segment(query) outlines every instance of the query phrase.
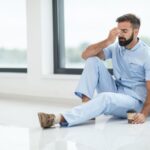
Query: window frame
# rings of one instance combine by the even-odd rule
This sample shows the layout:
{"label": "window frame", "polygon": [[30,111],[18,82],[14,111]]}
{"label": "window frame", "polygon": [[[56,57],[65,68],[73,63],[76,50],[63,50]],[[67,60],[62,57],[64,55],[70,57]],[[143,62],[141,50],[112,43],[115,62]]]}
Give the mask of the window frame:
{"label": "window frame", "polygon": [[4,72],[9,73],[27,73],[27,68],[0,68],[0,72],[2,73],[6,73]]}
{"label": "window frame", "polygon": [[[82,73],[83,69],[79,68],[67,68],[61,67],[61,63],[62,64],[65,62],[61,62],[61,58],[65,57],[65,48],[64,43],[65,45],[64,39],[65,41],[64,30],[64,0],[54,0],[52,1],[53,11],[53,46],[54,54],[53,52],[54,62],[54,74],[74,74],[78,75]],[[113,73],[113,69],[108,69],[108,70],[112,75]]]}

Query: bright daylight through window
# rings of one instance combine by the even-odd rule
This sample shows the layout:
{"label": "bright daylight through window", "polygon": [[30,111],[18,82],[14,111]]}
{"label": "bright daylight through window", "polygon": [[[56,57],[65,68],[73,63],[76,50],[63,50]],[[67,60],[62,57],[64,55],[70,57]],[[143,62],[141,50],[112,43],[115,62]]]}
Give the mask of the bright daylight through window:
{"label": "bright daylight through window", "polygon": [[[81,58],[81,54],[84,49],[89,45],[93,43],[99,42],[107,37],[109,32],[113,27],[117,25],[116,22],[116,18],[124,14],[129,13],[133,13],[140,17],[142,22],[139,37],[143,39],[147,44],[150,44],[150,39],[149,20],[150,16],[149,11],[149,5],[147,0],[140,1],[134,0],[130,1],[130,0],[123,1],[119,0],[112,0],[114,1],[104,0],[64,0],[63,7],[63,13],[59,13],[61,20],[63,17],[63,23],[58,21],[58,26],[64,26],[59,29],[63,30],[63,35],[58,42],[62,47],[58,47],[59,59],[60,64],[57,67],[68,69],[73,68],[71,69],[83,68],[84,64],[84,60]],[[111,60],[107,60],[109,61],[104,62],[107,68],[112,68]],[[59,6],[59,0],[58,1]]]}
{"label": "bright daylight through window", "polygon": [[27,56],[26,51],[27,47],[26,34],[26,0],[0,0],[0,21],[1,19],[0,28],[0,71],[3,72],[3,71],[10,72],[26,72],[27,64]]}

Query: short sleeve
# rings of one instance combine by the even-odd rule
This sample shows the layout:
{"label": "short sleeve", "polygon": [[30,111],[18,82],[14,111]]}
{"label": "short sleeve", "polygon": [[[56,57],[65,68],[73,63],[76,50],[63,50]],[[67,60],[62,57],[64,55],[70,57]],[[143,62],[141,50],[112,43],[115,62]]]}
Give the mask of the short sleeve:
{"label": "short sleeve", "polygon": [[114,48],[114,44],[111,45],[103,49],[104,53],[105,59],[109,59],[112,58],[112,52]]}
{"label": "short sleeve", "polygon": [[150,80],[150,50],[149,53],[147,57],[144,65],[145,71],[145,78],[146,82],[148,80]]}

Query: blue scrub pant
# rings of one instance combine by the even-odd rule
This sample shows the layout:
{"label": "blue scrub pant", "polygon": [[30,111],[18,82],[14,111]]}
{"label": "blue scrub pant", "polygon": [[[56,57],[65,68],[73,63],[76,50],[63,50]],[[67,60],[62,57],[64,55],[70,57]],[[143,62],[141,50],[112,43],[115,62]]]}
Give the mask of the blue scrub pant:
{"label": "blue scrub pant", "polygon": [[[82,94],[83,94],[90,98],[90,101],[84,104],[77,106],[61,115],[63,115],[68,124],[68,126],[71,126],[83,123],[88,120],[92,118],[96,117],[102,114],[109,115],[111,115],[122,118],[126,118],[127,117],[126,112],[130,109],[134,109],[138,112],[142,109],[143,105],[144,104],[140,101],[124,93],[123,87],[117,87],[115,81],[112,77],[103,63],[98,57],[91,57],[86,60],[86,63],[78,85],[75,91],[76,95],[82,98]],[[96,89],[98,93],[94,98],[93,96]]]}

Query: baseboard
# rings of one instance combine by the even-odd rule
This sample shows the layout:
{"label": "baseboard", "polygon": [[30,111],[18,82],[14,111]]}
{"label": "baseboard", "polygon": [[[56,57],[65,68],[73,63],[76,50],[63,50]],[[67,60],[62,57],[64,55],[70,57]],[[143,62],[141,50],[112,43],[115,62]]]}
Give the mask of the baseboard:
{"label": "baseboard", "polygon": [[64,104],[73,106],[81,104],[81,101],[76,99],[72,99],[56,98],[52,97],[36,96],[28,95],[16,94],[0,93],[0,99],[11,100],[17,100],[21,102],[22,101],[38,102],[51,103],[60,104]]}

